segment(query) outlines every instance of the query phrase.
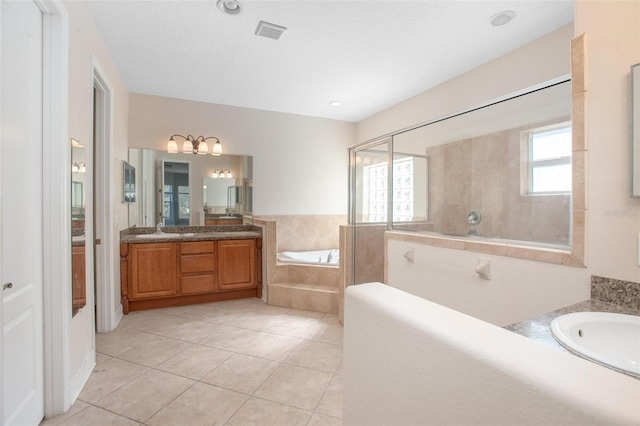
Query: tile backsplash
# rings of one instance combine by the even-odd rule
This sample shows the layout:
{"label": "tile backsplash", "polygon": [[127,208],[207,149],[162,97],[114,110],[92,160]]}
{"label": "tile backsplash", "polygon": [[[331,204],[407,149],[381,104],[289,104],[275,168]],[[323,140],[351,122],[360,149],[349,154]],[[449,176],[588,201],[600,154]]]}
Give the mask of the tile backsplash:
{"label": "tile backsplash", "polygon": [[635,309],[640,309],[640,283],[596,276],[591,275],[591,298],[602,301]]}

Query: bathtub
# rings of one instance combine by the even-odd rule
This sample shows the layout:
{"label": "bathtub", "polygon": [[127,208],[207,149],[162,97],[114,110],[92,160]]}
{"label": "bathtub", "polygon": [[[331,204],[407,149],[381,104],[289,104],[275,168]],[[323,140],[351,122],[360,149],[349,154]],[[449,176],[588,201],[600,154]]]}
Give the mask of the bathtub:
{"label": "bathtub", "polygon": [[277,256],[277,260],[282,263],[309,264],[333,266],[337,266],[339,263],[339,249],[331,249],[329,250],[301,251],[297,252],[280,252]]}

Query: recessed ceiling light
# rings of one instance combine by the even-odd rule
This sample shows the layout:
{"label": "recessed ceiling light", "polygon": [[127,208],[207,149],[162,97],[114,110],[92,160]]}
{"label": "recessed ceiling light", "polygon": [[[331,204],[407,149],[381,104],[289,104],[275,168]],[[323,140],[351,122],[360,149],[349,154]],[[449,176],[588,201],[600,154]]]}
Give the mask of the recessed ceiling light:
{"label": "recessed ceiling light", "polygon": [[236,0],[217,0],[217,7],[225,13],[230,14],[236,14],[240,13],[242,8],[240,2]]}
{"label": "recessed ceiling light", "polygon": [[334,107],[342,106],[341,105],[341,101],[335,100],[328,103],[330,104],[330,105]]}
{"label": "recessed ceiling light", "polygon": [[492,26],[501,26],[506,24],[512,20],[516,17],[516,13],[510,10],[506,10],[498,13],[490,17],[489,22]]}

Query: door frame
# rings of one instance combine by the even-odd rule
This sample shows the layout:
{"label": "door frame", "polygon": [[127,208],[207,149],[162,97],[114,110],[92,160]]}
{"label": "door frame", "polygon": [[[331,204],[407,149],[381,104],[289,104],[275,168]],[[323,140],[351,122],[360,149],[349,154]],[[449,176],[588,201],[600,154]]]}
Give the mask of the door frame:
{"label": "door frame", "polygon": [[[95,138],[93,145],[94,153],[94,186],[95,190],[93,196],[95,212],[94,239],[101,239],[101,249],[94,250],[97,261],[91,264],[95,267],[96,292],[95,296],[96,310],[96,332],[111,332],[116,326],[123,314],[119,298],[120,290],[114,275],[116,270],[115,258],[119,251],[119,246],[115,240],[111,214],[113,210],[112,191],[112,145],[111,140],[113,133],[113,88],[95,55],[92,59],[92,86],[101,93],[95,104]],[[91,248],[97,247],[94,240]]]}
{"label": "door frame", "polygon": [[46,213],[43,222],[43,258],[44,338],[44,388],[45,416],[48,417],[65,412],[71,405],[69,387],[71,314],[72,310],[71,279],[71,212],[69,174],[71,168],[70,145],[68,134],[68,35],[69,20],[68,12],[60,0],[34,0],[43,13],[43,196],[43,209]]}

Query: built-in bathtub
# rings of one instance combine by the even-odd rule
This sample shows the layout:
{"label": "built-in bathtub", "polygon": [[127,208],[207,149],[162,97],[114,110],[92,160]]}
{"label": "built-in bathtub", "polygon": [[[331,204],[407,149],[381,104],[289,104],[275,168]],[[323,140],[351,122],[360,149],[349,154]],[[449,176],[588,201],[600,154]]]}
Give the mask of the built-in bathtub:
{"label": "built-in bathtub", "polygon": [[295,252],[291,251],[282,252],[278,253],[277,258],[278,262],[292,264],[312,265],[333,266],[339,266],[339,249],[328,249],[326,250],[302,251]]}

